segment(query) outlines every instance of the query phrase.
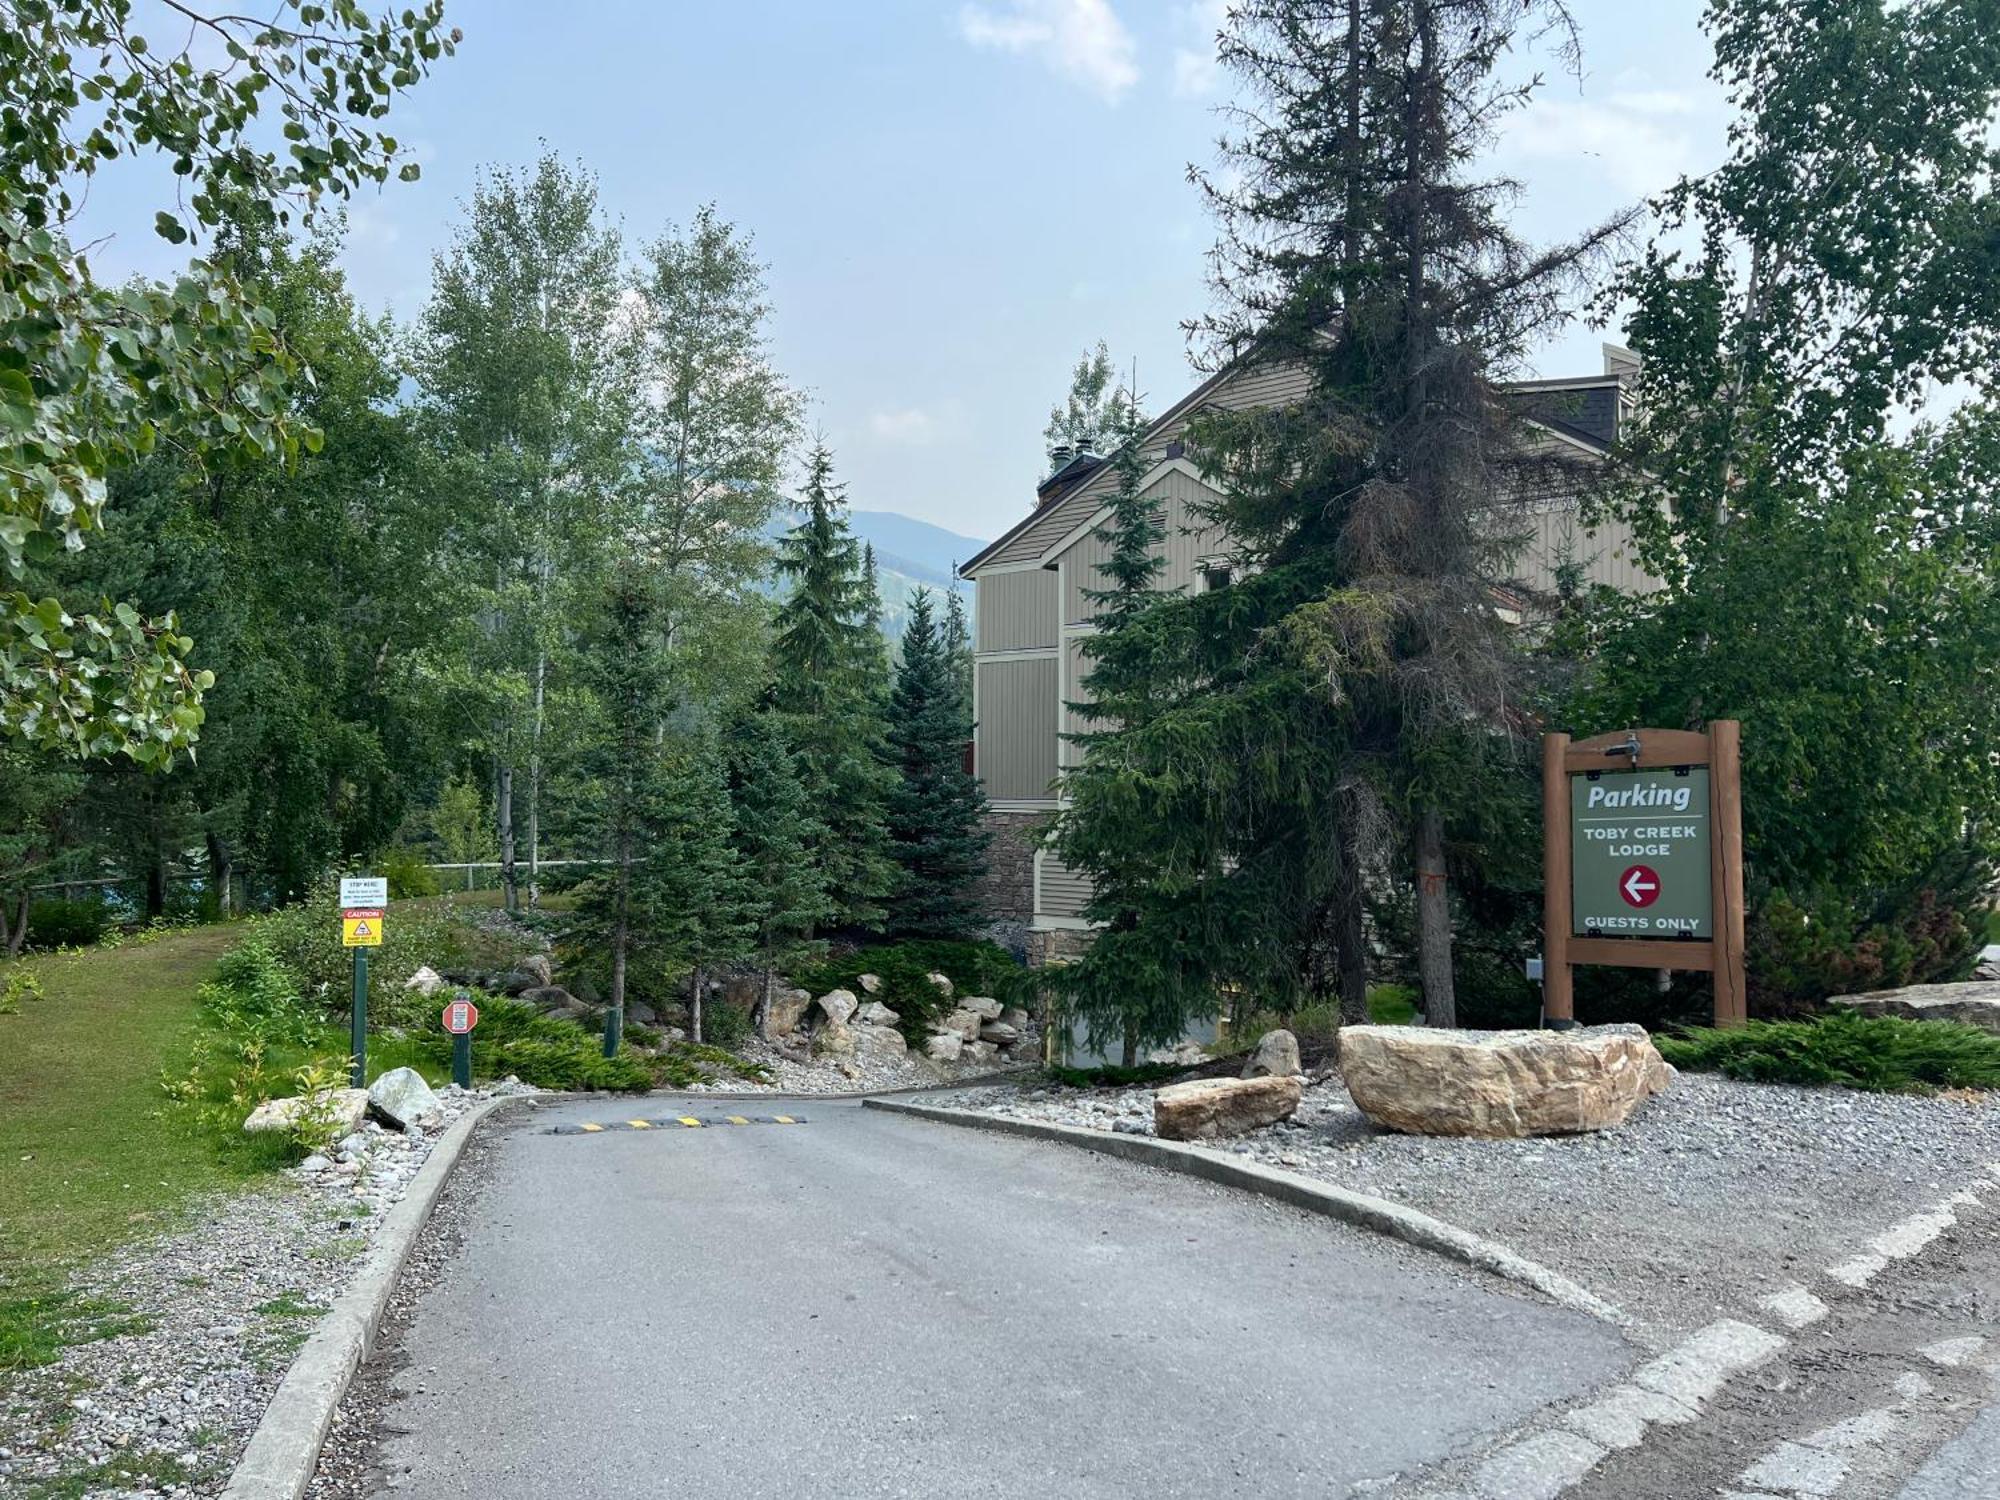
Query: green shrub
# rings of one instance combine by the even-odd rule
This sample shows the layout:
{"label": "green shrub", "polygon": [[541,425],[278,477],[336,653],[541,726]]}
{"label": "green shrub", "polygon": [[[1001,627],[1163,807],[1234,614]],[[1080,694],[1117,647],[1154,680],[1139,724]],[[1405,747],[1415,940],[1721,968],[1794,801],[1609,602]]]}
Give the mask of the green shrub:
{"label": "green shrub", "polygon": [[373,862],[374,868],[387,879],[390,898],[394,900],[418,899],[440,895],[441,886],[438,874],[425,864],[421,852],[404,847],[395,847],[384,852]]}
{"label": "green shrub", "polygon": [[1141,1064],[1133,1067],[1106,1064],[1093,1067],[1077,1068],[1051,1064],[1046,1071],[1051,1081],[1067,1087],[1080,1088],[1129,1088],[1147,1086],[1174,1078],[1185,1070],[1173,1064]]}
{"label": "green shrub", "polygon": [[749,1038],[753,1032],[750,1009],[731,1002],[720,994],[707,997],[702,1008],[703,1041],[724,1049],[736,1047]]}
{"label": "green shrub", "polygon": [[110,921],[104,902],[94,897],[76,899],[48,898],[34,901],[29,908],[27,946],[38,949],[89,946],[99,941]]}
{"label": "green shrub", "polygon": [[[352,951],[343,947],[337,892],[330,887],[308,900],[258,918],[255,925],[284,966],[297,976],[307,995],[333,1006],[343,1005],[350,988]],[[407,906],[390,909],[384,921],[383,946],[368,950],[372,996],[386,1023],[415,1024],[415,1018],[392,1014],[389,1008],[399,1002],[402,983],[421,966],[444,967],[453,964],[459,948],[448,910]]]}
{"label": "green shrub", "polygon": [[1800,898],[1775,890],[1754,905],[1746,941],[1746,970],[1751,1010],[1762,1017],[1797,1014],[1831,999],[1875,990],[1962,979],[1971,972],[1985,937],[1988,865],[1979,857],[1958,851],[1902,887],[1880,894],[1865,907],[1834,894]]}
{"label": "green shrub", "polygon": [[983,941],[916,940],[860,948],[792,968],[791,981],[817,995],[841,987],[860,995],[859,975],[872,972],[883,981],[877,998],[899,1014],[899,1029],[913,1045],[922,1045],[934,1020],[940,1019],[956,1006],[927,977],[935,971],[952,980],[955,997],[984,995],[1027,1008],[1033,996],[1034,975],[999,945]]}
{"label": "green shrub", "polygon": [[1701,1028],[1655,1039],[1663,1056],[1675,1066],[1693,1071],[1716,1071],[1746,1081],[1822,1087],[1835,1086],[1874,1092],[1918,1092],[1947,1087],[1988,1089],[2000,1086],[2000,1038],[1979,1028],[1952,1023],[1867,1017],[1839,1008],[1816,1020],[1754,1021],[1728,1030]]}
{"label": "green shrub", "polygon": [[278,956],[262,923],[254,924],[242,942],[218,960],[215,979],[199,987],[196,998],[206,1020],[224,1032],[241,1037],[306,1046],[313,1042],[323,1023],[318,1007],[306,998],[298,978]]}

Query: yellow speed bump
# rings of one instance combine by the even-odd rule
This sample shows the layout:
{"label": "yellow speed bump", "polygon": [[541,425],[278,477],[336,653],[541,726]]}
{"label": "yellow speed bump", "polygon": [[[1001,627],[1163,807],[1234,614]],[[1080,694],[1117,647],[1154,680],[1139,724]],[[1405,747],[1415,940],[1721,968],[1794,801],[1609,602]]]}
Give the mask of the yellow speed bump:
{"label": "yellow speed bump", "polygon": [[585,1123],[580,1127],[584,1132],[591,1133],[601,1132],[604,1128],[602,1125],[593,1123]]}
{"label": "yellow speed bump", "polygon": [[695,1117],[679,1117],[678,1123],[685,1127],[694,1128],[701,1128],[703,1122],[699,1119]]}
{"label": "yellow speed bump", "polygon": [[781,1124],[791,1124],[796,1123],[792,1117],[785,1115],[778,1115],[773,1117],[775,1122]]}
{"label": "yellow speed bump", "polygon": [[652,1123],[649,1121],[636,1119],[625,1122],[629,1128],[636,1130],[644,1130],[653,1128]]}
{"label": "yellow speed bump", "polygon": [[747,1125],[751,1122],[745,1117],[734,1115],[727,1117],[730,1124],[740,1126]]}

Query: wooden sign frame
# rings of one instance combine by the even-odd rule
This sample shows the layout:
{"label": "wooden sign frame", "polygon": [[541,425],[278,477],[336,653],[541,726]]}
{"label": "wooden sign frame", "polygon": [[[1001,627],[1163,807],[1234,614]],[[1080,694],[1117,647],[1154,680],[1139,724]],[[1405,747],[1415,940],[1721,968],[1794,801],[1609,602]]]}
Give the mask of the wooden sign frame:
{"label": "wooden sign frame", "polygon": [[[1705,732],[1659,729],[1620,731],[1573,742],[1568,734],[1550,733],[1543,738],[1544,862],[1544,1023],[1559,1029],[1575,1025],[1571,966],[1588,964],[1711,972],[1716,1026],[1739,1025],[1747,1016],[1744,970],[1744,911],[1740,784],[1740,722],[1716,719]],[[1709,776],[1712,937],[1699,940],[1576,936],[1572,933],[1573,860],[1570,779],[1588,772],[1677,768],[1707,767]]]}

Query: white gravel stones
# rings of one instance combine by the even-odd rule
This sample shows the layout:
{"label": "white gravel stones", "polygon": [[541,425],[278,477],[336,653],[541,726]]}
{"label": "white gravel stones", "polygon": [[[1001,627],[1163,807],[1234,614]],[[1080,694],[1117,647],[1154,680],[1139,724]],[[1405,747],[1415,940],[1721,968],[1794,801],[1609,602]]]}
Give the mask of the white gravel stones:
{"label": "white gravel stones", "polygon": [[[52,1365],[0,1378],[0,1493],[55,1487],[111,1462],[157,1476],[83,1490],[92,1497],[191,1496],[217,1493],[300,1343],[341,1290],[386,1208],[400,1198],[430,1150],[431,1136],[384,1130],[370,1122],[355,1133],[366,1143],[357,1160],[342,1165],[318,1155],[283,1174],[272,1186],[195,1204],[186,1230],[121,1248],[72,1278],[79,1295],[130,1308],[131,1330],[97,1342],[68,1346]],[[440,1099],[440,1128],[483,1095],[447,1089]]]}
{"label": "white gravel stones", "polygon": [[[777,1048],[752,1037],[736,1047],[737,1055],[770,1069],[771,1081],[761,1085],[732,1075],[705,1086],[693,1086],[686,1092],[720,1094],[844,1094],[929,1088],[961,1078],[994,1074],[1022,1064],[1009,1065],[988,1045],[983,1055],[952,1034],[961,1045],[947,1059],[913,1049],[900,1051],[877,1027],[851,1027],[858,1044],[850,1056],[800,1059],[794,1053]],[[934,1047],[939,1038],[928,1039]]]}
{"label": "white gravel stones", "polygon": [[[1743,1083],[1713,1075],[1685,1073],[1621,1127],[1585,1136],[1512,1140],[1421,1138],[1378,1131],[1360,1114],[1337,1079],[1309,1086],[1295,1116],[1255,1136],[1211,1147],[1389,1199],[1485,1235],[1568,1275],[1656,1329],[1659,1343],[1672,1342],[1719,1316],[1818,1275],[1828,1263],[1864,1250],[1885,1227],[1928,1211],[2000,1155],[2000,1107],[1981,1098],[1880,1095]],[[937,1102],[1104,1130],[1152,1134],[1152,1091],[1005,1087],[972,1090]]]}

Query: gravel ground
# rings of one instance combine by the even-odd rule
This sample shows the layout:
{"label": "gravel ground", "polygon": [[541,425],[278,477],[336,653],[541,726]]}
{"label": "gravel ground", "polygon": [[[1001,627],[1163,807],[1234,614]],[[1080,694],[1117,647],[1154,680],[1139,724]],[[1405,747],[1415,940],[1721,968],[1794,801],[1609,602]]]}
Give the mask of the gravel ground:
{"label": "gravel ground", "polygon": [[[1898,1220],[1969,1184],[2000,1158],[2000,1102],[1987,1095],[1916,1097],[1746,1084],[1711,1075],[1684,1074],[1618,1130],[1516,1141],[1412,1137],[1376,1130],[1333,1077],[1311,1084],[1296,1117],[1252,1138],[1209,1147],[1387,1198],[1483,1233],[1574,1278],[1645,1322],[1648,1335],[1666,1343],[1791,1281],[1814,1275]],[[934,1097],[936,1102],[1101,1129],[1152,1134],[1151,1090],[1096,1091],[999,1086]]]}
{"label": "gravel ground", "polygon": [[983,1078],[1014,1069],[1028,1071],[1034,1064],[1009,1064],[998,1060],[953,1064],[936,1063],[915,1052],[891,1060],[860,1052],[853,1059],[814,1058],[805,1062],[754,1037],[732,1049],[745,1060],[760,1063],[771,1070],[772,1083],[758,1084],[735,1078],[722,1079],[712,1085],[669,1090],[676,1093],[759,1094],[844,1094],[930,1088],[974,1077]]}
{"label": "gravel ground", "polygon": [[368,1122],[352,1160],[289,1170],[268,1187],[197,1203],[184,1232],[123,1247],[71,1278],[79,1294],[127,1308],[128,1332],[66,1348],[56,1364],[0,1378],[0,1494],[108,1500],[112,1497],[197,1496],[218,1493],[298,1347],[342,1289],[388,1206],[400,1198],[446,1124],[491,1092],[519,1092],[518,1084],[490,1090],[440,1092],[445,1119],[413,1136]]}

